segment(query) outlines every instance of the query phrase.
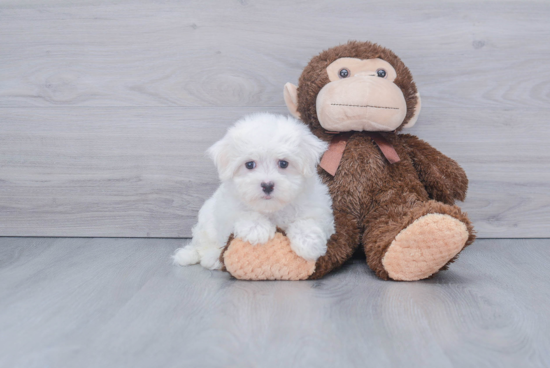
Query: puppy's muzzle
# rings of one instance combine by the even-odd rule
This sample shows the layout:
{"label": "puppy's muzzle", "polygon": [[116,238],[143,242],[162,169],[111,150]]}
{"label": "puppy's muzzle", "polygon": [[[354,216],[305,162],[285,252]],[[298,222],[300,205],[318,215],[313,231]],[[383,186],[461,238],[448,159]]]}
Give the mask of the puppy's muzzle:
{"label": "puppy's muzzle", "polygon": [[267,182],[269,183],[262,182],[261,185],[263,192],[267,195],[268,195],[273,192],[275,184],[272,182]]}

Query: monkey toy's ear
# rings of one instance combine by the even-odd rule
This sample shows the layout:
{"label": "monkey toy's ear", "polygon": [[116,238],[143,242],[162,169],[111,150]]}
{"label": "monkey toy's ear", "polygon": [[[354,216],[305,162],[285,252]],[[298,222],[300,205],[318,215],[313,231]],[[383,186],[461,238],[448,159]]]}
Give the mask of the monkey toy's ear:
{"label": "monkey toy's ear", "polygon": [[298,111],[298,105],[297,86],[291,83],[286,83],[284,87],[284,100],[289,111],[296,118],[300,119],[300,114]]}
{"label": "monkey toy's ear", "polygon": [[417,100],[417,102],[415,107],[414,114],[408,122],[402,127],[405,128],[410,128],[415,125],[415,124],[418,119],[420,113],[421,107],[421,98],[419,93],[416,94]]}

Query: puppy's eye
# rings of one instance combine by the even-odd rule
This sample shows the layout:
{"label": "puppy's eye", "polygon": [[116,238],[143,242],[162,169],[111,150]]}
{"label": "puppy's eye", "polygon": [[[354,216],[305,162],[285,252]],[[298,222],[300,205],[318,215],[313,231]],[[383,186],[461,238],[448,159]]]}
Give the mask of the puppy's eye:
{"label": "puppy's eye", "polygon": [[349,75],[350,74],[348,69],[344,68],[339,71],[339,77],[342,78],[347,78]]}
{"label": "puppy's eye", "polygon": [[280,168],[285,169],[287,168],[289,164],[288,161],[283,160],[279,160],[278,164]]}
{"label": "puppy's eye", "polygon": [[385,78],[387,74],[385,70],[383,69],[378,69],[377,72],[377,76],[381,78]]}
{"label": "puppy's eye", "polygon": [[250,170],[254,169],[256,167],[256,163],[254,161],[250,161],[245,163],[245,167]]}

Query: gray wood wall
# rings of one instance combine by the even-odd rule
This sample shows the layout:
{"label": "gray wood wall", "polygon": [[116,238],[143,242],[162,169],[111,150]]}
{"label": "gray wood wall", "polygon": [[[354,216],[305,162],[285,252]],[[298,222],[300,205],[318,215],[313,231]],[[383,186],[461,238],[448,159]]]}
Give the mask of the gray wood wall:
{"label": "gray wood wall", "polygon": [[0,236],[58,236],[187,237],[203,200],[217,188],[215,169],[202,152],[224,134],[226,127],[243,115],[255,111],[286,112],[281,92],[285,81],[295,82],[310,58],[324,49],[353,39],[374,41],[393,49],[411,68],[423,99],[423,112],[413,132],[461,163],[472,181],[467,201],[463,205],[473,220],[480,237],[550,237],[550,1],[461,1],[441,0],[419,1],[262,1],[61,0],[0,0]]}

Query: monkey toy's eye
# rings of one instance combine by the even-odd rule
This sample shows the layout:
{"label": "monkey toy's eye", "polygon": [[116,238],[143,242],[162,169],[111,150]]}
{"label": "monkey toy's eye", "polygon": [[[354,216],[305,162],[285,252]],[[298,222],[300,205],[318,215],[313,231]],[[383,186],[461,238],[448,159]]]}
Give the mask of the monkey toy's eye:
{"label": "monkey toy's eye", "polygon": [[282,160],[281,159],[278,163],[279,167],[283,169],[286,169],[287,168],[289,164],[288,161]]}
{"label": "monkey toy's eye", "polygon": [[377,76],[381,78],[385,78],[387,74],[385,70],[383,69],[378,69],[377,72]]}
{"label": "monkey toy's eye", "polygon": [[339,71],[339,77],[342,78],[347,78],[349,75],[349,70],[345,68],[344,68]]}
{"label": "monkey toy's eye", "polygon": [[245,163],[245,167],[250,170],[254,169],[256,167],[256,163],[254,161],[250,161]]}

